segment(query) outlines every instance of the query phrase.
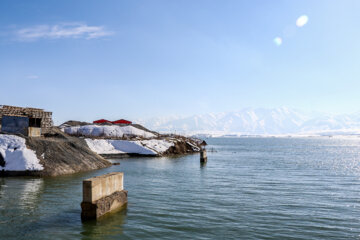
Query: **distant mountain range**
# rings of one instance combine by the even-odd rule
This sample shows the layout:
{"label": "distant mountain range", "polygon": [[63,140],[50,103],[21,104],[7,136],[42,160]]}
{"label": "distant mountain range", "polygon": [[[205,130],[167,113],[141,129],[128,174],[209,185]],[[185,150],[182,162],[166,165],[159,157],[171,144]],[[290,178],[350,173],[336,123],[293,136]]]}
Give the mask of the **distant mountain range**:
{"label": "distant mountain range", "polygon": [[238,111],[222,113],[215,113],[196,115],[185,117],[169,117],[145,119],[137,121],[150,129],[161,132],[179,133],[191,135],[196,134],[221,135],[294,135],[300,134],[305,135],[345,135],[360,134],[360,113],[338,115],[322,114],[308,114],[292,109],[282,107],[273,109],[260,109],[248,108]]}

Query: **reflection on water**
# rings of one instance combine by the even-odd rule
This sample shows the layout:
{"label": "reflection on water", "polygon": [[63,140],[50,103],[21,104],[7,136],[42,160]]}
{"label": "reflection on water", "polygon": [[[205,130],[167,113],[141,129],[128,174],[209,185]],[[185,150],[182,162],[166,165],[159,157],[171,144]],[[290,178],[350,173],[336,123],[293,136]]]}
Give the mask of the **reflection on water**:
{"label": "reflection on water", "polygon": [[206,167],[207,163],[208,162],[200,162],[200,168],[202,168]]}
{"label": "reflection on water", "polygon": [[33,210],[37,208],[39,204],[40,199],[44,184],[44,180],[41,178],[1,178],[0,183],[0,196],[2,204],[0,207],[3,209],[9,207],[9,205],[16,205],[25,210]]}
{"label": "reflection on water", "polygon": [[34,179],[31,179],[25,182],[23,186],[23,190],[20,193],[20,198],[19,200],[23,207],[26,208],[36,208],[38,205],[40,197],[41,192],[42,188],[43,190],[44,182],[42,178],[38,178]]}
{"label": "reflection on water", "polygon": [[82,233],[83,239],[89,239],[90,236],[92,240],[93,239],[101,239],[114,237],[123,235],[123,229],[122,225],[125,223],[127,211],[127,207],[126,205],[117,211],[112,212],[105,215],[98,219],[99,220],[86,221],[82,223]]}

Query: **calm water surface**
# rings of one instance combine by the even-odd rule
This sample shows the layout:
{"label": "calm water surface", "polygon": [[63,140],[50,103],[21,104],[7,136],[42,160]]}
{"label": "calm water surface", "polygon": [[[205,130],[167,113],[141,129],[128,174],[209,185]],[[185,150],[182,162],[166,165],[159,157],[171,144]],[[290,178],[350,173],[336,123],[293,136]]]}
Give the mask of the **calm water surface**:
{"label": "calm water surface", "polygon": [[[176,158],[136,158],[116,160],[122,164],[105,169],[63,177],[45,178],[0,178],[0,239],[308,239],[360,239],[360,140],[271,138],[241,138],[239,139],[208,139],[209,147],[217,150],[213,153],[208,153],[209,161],[206,165],[199,164],[199,154]],[[83,179],[114,171],[123,171],[125,175],[125,187],[129,192],[129,202],[126,209],[107,216],[96,222],[81,223],[80,217]]]}

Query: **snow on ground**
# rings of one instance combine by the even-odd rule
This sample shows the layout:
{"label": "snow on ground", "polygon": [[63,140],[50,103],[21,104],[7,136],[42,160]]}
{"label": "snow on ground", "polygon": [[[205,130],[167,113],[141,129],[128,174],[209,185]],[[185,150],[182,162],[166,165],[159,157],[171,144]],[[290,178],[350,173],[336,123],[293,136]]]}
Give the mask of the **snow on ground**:
{"label": "snow on ground", "polygon": [[154,155],[158,154],[158,153],[141,145],[140,141],[135,141],[117,140],[110,140],[110,143],[117,149],[126,153],[133,153],[147,155]]}
{"label": "snow on ground", "polygon": [[171,147],[175,145],[173,144],[175,143],[164,140],[150,139],[152,140],[147,140],[137,141],[142,145],[147,148],[156,151],[154,152],[162,153],[166,151]]}
{"label": "snow on ground", "polygon": [[133,141],[119,140],[97,139],[85,139],[90,149],[95,152],[99,154],[125,153],[139,154],[146,155],[155,155],[160,154],[168,150],[172,146],[174,146],[174,143],[169,141],[163,140],[157,140],[155,139],[149,140]]}
{"label": "snow on ground", "polygon": [[108,141],[110,140],[100,139],[85,139],[86,142],[90,149],[95,152],[99,154],[114,154],[123,153],[125,152],[115,149],[115,147]]}
{"label": "snow on ground", "polygon": [[25,139],[17,136],[11,135],[6,135],[0,134],[0,153],[5,161],[5,167],[0,166],[0,170],[13,171],[20,171],[31,170],[29,171],[38,170],[43,170],[43,166],[40,163],[34,151],[27,148],[25,143]]}
{"label": "snow on ground", "polygon": [[145,140],[139,141],[138,142],[145,147],[154,151],[160,153],[166,152],[170,147],[174,146],[174,144],[175,143],[164,140],[153,139],[149,140]]}
{"label": "snow on ground", "polygon": [[79,135],[91,137],[91,136],[96,137],[102,136],[105,137],[113,137],[134,136],[138,136],[146,138],[151,138],[156,137],[156,135],[150,132],[145,131],[131,126],[106,125],[86,125],[84,126],[80,126],[66,127],[63,129],[65,133],[72,135]]}

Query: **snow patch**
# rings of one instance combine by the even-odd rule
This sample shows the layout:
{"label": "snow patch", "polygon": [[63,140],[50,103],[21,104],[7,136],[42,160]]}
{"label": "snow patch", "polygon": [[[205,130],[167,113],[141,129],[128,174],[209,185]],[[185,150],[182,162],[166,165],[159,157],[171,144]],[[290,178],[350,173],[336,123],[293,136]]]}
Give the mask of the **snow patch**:
{"label": "snow patch", "polygon": [[137,136],[147,138],[151,138],[156,137],[156,135],[150,132],[145,131],[134,127],[132,126],[127,126],[107,125],[84,125],[86,126],[81,126],[65,127],[63,131],[68,134],[73,135],[79,135],[91,137],[121,137],[119,138],[126,136]]}
{"label": "snow patch", "polygon": [[85,139],[86,142],[90,149],[95,152],[99,154],[114,154],[123,153],[125,152],[115,149],[115,148],[108,140],[102,139]]}
{"label": "snow patch", "polygon": [[160,154],[165,152],[172,146],[174,146],[174,143],[169,141],[163,140],[158,140],[154,139],[150,140],[132,141],[122,140],[97,139],[85,139],[90,149],[95,152],[99,154],[127,153],[131,154],[154,155]]}
{"label": "snow patch", "polygon": [[0,134],[0,153],[3,157],[5,161],[5,167],[0,166],[0,170],[11,171],[25,171],[27,170],[32,171],[39,170],[43,170],[43,166],[40,163],[34,151],[27,148],[25,143],[25,139],[17,136],[11,135],[6,135]]}
{"label": "snow patch", "polygon": [[170,147],[174,146],[174,144],[175,143],[164,140],[151,139],[153,140],[145,140],[139,141],[143,146],[149,149],[151,149],[159,153],[162,153],[167,151]]}
{"label": "snow patch", "polygon": [[156,155],[157,153],[157,152],[147,148],[142,145],[141,146],[141,141],[135,141],[117,140],[109,140],[110,143],[117,149],[126,153],[138,154],[147,155]]}

